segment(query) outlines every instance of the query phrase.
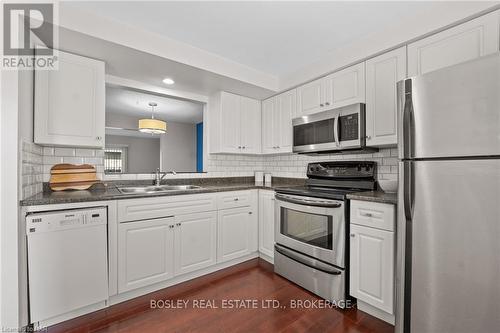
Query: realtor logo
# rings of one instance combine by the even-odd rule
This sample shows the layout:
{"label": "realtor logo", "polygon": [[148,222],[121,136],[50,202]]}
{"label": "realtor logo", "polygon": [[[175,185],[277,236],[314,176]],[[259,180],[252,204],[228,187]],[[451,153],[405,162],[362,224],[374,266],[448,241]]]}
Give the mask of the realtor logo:
{"label": "realtor logo", "polygon": [[52,48],[56,46],[56,30],[54,10],[55,3],[3,3],[3,40],[2,44],[3,48],[2,69],[53,69],[57,59]]}

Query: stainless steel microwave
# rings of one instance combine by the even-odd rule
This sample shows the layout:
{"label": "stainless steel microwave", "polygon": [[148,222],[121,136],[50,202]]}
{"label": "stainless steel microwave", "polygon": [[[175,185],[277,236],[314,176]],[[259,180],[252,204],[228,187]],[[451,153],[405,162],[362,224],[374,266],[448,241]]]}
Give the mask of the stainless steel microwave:
{"label": "stainless steel microwave", "polygon": [[293,133],[293,152],[298,153],[339,152],[345,150],[364,150],[366,145],[365,122],[365,104],[360,103],[350,105],[334,109],[292,119]]}

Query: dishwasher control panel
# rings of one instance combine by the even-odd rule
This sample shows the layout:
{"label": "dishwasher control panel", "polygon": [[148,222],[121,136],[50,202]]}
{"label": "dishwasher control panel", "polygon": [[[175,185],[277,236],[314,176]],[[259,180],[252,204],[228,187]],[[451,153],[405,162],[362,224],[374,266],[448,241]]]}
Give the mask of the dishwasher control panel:
{"label": "dishwasher control panel", "polygon": [[107,211],[105,207],[91,207],[93,208],[88,208],[69,210],[52,211],[32,214],[26,216],[26,222],[27,234],[31,233],[40,232],[60,230],[83,227],[93,225],[101,225],[107,223]]}

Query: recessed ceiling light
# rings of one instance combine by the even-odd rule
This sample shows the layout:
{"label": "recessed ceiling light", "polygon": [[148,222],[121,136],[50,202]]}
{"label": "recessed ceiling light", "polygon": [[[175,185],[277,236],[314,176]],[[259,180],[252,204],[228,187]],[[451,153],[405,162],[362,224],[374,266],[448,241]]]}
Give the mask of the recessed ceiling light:
{"label": "recessed ceiling light", "polygon": [[173,79],[169,78],[165,78],[164,80],[163,78],[163,83],[168,84],[166,85],[171,85],[175,83],[175,81]]}

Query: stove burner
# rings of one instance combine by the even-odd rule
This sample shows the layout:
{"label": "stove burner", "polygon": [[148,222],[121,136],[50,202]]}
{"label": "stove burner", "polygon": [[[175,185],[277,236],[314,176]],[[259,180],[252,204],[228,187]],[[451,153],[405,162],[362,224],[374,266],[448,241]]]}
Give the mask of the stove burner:
{"label": "stove burner", "polygon": [[376,162],[368,161],[333,161],[329,162],[309,163],[307,167],[307,177],[306,186],[299,186],[275,189],[277,193],[290,194],[313,197],[343,200],[346,194],[361,191],[374,190],[376,187],[375,174],[376,176]]}

